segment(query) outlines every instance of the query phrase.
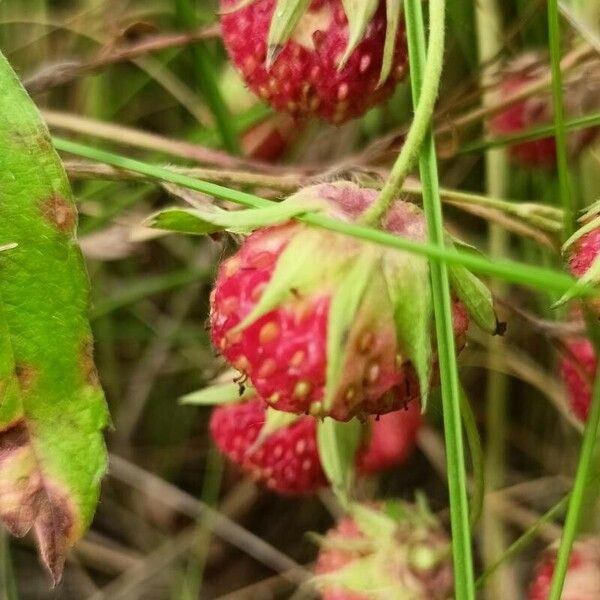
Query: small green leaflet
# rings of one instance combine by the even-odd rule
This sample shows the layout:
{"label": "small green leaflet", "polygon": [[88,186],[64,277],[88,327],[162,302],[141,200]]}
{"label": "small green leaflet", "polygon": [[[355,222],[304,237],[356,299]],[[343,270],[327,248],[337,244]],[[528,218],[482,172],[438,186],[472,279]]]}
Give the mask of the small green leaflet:
{"label": "small green leaflet", "polygon": [[338,70],[342,70],[350,56],[364,37],[366,30],[374,15],[379,5],[379,0],[341,0],[349,23],[348,44],[338,66]]}
{"label": "small green leaflet", "polygon": [[314,205],[306,204],[302,205],[297,202],[283,202],[265,208],[234,211],[223,210],[218,207],[209,205],[201,208],[171,208],[163,210],[153,215],[147,220],[146,225],[158,229],[196,235],[206,235],[226,230],[232,233],[247,234],[258,228],[279,224],[288,221],[297,216],[309,213],[314,211]]}
{"label": "small green leaflet", "polygon": [[270,28],[268,38],[268,45],[266,65],[268,70],[272,66],[285,44],[290,38],[302,16],[310,4],[312,0],[277,0],[277,2]]}
{"label": "small green leaflet", "polygon": [[460,265],[448,265],[451,283],[451,287],[461,301],[466,307],[470,315],[480,328],[487,333],[494,334],[498,333],[498,321],[494,310],[492,294],[484,283],[466,268]]}
{"label": "small green leaflet", "polygon": [[328,322],[327,339],[327,365],[325,394],[323,402],[326,413],[331,410],[343,371],[347,352],[347,341],[353,322],[367,290],[372,274],[377,271],[376,266],[380,260],[380,256],[378,252],[369,247],[365,246],[361,255],[354,259],[353,263],[339,283],[330,305]]}
{"label": "small green leaflet", "polygon": [[256,439],[246,453],[250,455],[257,451],[267,438],[281,429],[288,427],[303,417],[303,416],[276,410],[270,407],[265,410],[265,422]]}
{"label": "small green leaflet", "polygon": [[470,508],[470,518],[471,526],[474,527],[481,517],[485,495],[485,472],[484,455],[480,437],[475,418],[469,400],[461,386],[460,393],[460,408],[463,425],[465,431],[470,454],[473,473],[473,481]]}
{"label": "small green leaflet", "polygon": [[317,423],[317,440],[319,456],[323,469],[342,506],[346,506],[350,500],[348,499],[354,476],[354,467],[356,454],[362,440],[363,426],[356,418],[348,422],[341,422],[327,417]]}
{"label": "small green leaflet", "polygon": [[595,218],[591,219],[580,228],[572,234],[572,236],[563,244],[562,249],[563,254],[576,242],[582,237],[588,233],[600,227],[600,216],[595,216]]}
{"label": "small green leaflet", "polygon": [[428,263],[425,259],[404,253],[397,253],[386,258],[383,265],[383,271],[387,285],[387,289],[393,308],[397,339],[402,350],[406,352],[416,371],[419,379],[422,409],[426,410],[429,393],[431,373],[432,352],[431,337],[432,305]]}
{"label": "small green leaflet", "polygon": [[256,391],[250,386],[244,384],[243,389],[240,394],[241,388],[239,384],[231,383],[210,386],[184,396],[179,400],[180,404],[206,406],[212,406],[232,404],[252,398],[256,395]]}
{"label": "small green leaflet", "polygon": [[[590,267],[581,278],[577,280],[571,288],[556,302],[552,306],[553,309],[560,307],[572,299],[581,297],[583,290],[589,287],[596,288],[600,282],[600,255],[598,255]],[[600,290],[598,290],[598,295],[600,295]]]}
{"label": "small green leaflet", "polygon": [[62,165],[39,113],[4,57],[0,54],[0,238],[4,251],[8,242],[12,249],[0,253],[0,445],[4,452],[0,465],[0,520],[14,535],[22,536],[31,530],[35,533],[41,557],[56,584],[61,578],[66,553],[81,537],[91,522],[98,499],[100,482],[106,470],[107,458],[102,433],[109,417],[93,360],[93,342],[88,320],[89,284],[82,256],[75,238],[77,215],[72,193]]}
{"label": "small green leaflet", "polygon": [[396,47],[396,39],[403,7],[402,0],[386,0],[386,16],[387,22],[386,33],[382,65],[379,82],[379,85],[383,85],[390,75],[391,69],[393,62],[393,58]]}
{"label": "small green leaflet", "polygon": [[393,539],[398,521],[384,511],[376,509],[361,503],[356,502],[351,504],[348,511],[357,525],[360,531],[364,533],[369,537],[379,540],[383,540],[387,538]]}

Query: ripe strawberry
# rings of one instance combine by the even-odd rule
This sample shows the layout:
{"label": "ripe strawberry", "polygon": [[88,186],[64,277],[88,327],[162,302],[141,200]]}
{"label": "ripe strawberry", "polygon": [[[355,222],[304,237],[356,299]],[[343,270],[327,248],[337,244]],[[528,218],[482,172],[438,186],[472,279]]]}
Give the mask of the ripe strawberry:
{"label": "ripe strawberry", "polygon": [[[394,317],[402,310],[414,310],[414,304],[428,301],[430,295],[426,264],[419,259],[331,232],[317,231],[296,222],[255,231],[246,241],[238,252],[221,265],[211,300],[211,323],[213,343],[233,366],[250,379],[258,394],[276,409],[288,412],[332,416],[339,420],[348,420],[354,415],[383,414],[400,408],[419,396],[419,387],[429,383],[431,368],[414,363],[410,344],[419,322],[399,323]],[[353,220],[364,211],[377,196],[377,191],[362,189],[353,184],[321,184],[302,191],[299,200],[320,199],[330,214],[341,220]],[[415,205],[398,201],[388,215],[384,225],[388,231],[419,241],[426,238],[424,215]],[[328,372],[331,347],[330,317],[335,307],[347,321],[347,330],[340,340],[341,366],[332,386]],[[351,298],[335,302],[345,285],[359,288],[360,284],[348,279],[359,261],[374,260],[360,275],[364,279],[364,291],[355,307],[350,307]],[[461,347],[469,320],[464,306],[458,300],[454,304],[456,346]],[[394,297],[395,286],[404,286]],[[415,272],[422,263],[426,271]]]}
{"label": "ripe strawberry", "polygon": [[252,90],[276,109],[298,115],[315,115],[335,123],[339,123],[360,116],[369,108],[388,98],[407,71],[407,51],[403,23],[398,29],[390,74],[379,86],[386,32],[385,2],[381,2],[362,39],[342,68],[338,68],[340,59],[344,54],[348,41],[348,22],[341,0],[313,0],[294,29],[290,38],[282,46],[276,60],[267,68],[268,36],[277,0],[257,0],[235,11],[240,0],[221,0],[223,39],[231,59]]}
{"label": "ripe strawberry", "polygon": [[[553,115],[552,100],[550,94],[546,92],[534,96],[510,106],[504,111],[496,115],[490,122],[490,129],[494,135],[501,136],[519,133],[535,127],[552,123]],[[503,81],[500,91],[501,97],[508,98],[549,73],[549,67],[546,60],[539,55],[532,52],[518,57],[508,65],[503,75]],[[550,136],[545,138],[514,144],[509,147],[510,157],[515,163],[528,168],[539,168],[554,169],[556,165],[556,146],[554,137]],[[582,77],[582,81],[572,83],[569,87],[569,91],[565,96],[565,108],[567,116],[571,118],[581,115],[589,109],[590,102],[595,102],[594,94],[588,89],[586,81]],[[573,158],[579,155],[582,150],[594,140],[597,129],[582,129],[569,134],[567,141],[569,154]]]}
{"label": "ripe strawberry", "polygon": [[570,406],[579,419],[585,422],[588,416],[592,395],[592,387],[595,374],[597,361],[594,346],[588,339],[573,339],[566,343],[567,350],[560,359],[560,372],[567,388]]}
{"label": "ripe strawberry", "polygon": [[[600,539],[592,537],[588,537],[576,542],[573,547],[563,590],[560,600],[595,600],[600,597]],[[554,545],[546,551],[538,567],[528,595],[528,600],[548,600],[556,561],[557,550]]]}
{"label": "ripe strawberry", "polygon": [[[259,439],[266,421],[266,411],[264,403],[259,397],[246,402],[217,407],[213,412],[210,424],[211,434],[218,448],[233,462],[257,481],[280,493],[289,494],[306,494],[314,492],[328,483],[322,469],[317,447],[315,418],[308,416],[293,417],[282,427],[266,434],[263,439]],[[405,462],[413,450],[421,420],[420,409],[418,403],[412,403],[403,410],[388,414],[372,421],[370,436],[357,456],[357,468],[360,473],[371,474]]]}
{"label": "ripe strawberry", "polygon": [[396,598],[409,598],[413,600],[447,600],[452,593],[453,580],[448,537],[434,517],[422,507],[415,507],[399,502],[389,502],[384,505],[352,507],[352,516],[341,519],[335,528],[328,532],[322,542],[315,570],[316,576],[315,581],[321,591],[323,600],[366,600]]}

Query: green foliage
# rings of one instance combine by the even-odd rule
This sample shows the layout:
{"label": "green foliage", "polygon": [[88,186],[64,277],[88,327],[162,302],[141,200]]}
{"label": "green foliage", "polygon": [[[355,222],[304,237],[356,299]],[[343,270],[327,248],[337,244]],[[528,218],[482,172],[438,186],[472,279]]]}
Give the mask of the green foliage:
{"label": "green foliage", "polygon": [[92,519],[98,498],[99,484],[106,467],[106,454],[101,433],[107,422],[107,411],[93,361],[93,342],[88,322],[88,278],[75,237],[77,214],[68,181],[39,114],[4,57],[0,56],[0,147],[2,167],[0,171],[0,243],[17,245],[0,256],[0,444],[4,450],[0,465],[0,517],[11,532],[20,536],[34,529],[42,557],[56,583],[61,577],[66,552],[82,535]]}

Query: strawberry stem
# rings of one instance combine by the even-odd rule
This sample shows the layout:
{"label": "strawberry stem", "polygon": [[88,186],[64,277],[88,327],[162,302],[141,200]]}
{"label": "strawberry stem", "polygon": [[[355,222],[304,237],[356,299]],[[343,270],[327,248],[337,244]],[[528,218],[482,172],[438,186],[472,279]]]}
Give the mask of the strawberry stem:
{"label": "strawberry stem", "polygon": [[401,151],[385,184],[377,200],[361,215],[360,224],[377,226],[385,215],[402,187],[404,182],[418,158],[419,152],[428,134],[437,98],[443,65],[444,55],[445,26],[444,22],[445,1],[430,2],[430,16],[431,26],[426,61],[423,73],[423,84],[415,110],[414,117]]}

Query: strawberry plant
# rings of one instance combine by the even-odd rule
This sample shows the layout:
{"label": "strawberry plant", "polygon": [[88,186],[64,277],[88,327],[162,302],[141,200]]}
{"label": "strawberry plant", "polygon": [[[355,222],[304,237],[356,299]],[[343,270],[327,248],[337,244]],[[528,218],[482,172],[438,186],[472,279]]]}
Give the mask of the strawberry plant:
{"label": "strawberry plant", "polygon": [[590,599],[600,595],[598,549],[600,380],[598,171],[600,5],[595,1],[318,0],[94,1],[3,0],[0,9],[0,596],[8,598],[276,598],[322,597],[326,600]]}

